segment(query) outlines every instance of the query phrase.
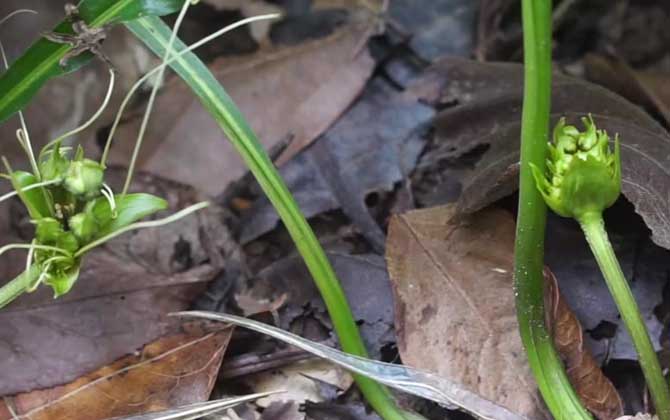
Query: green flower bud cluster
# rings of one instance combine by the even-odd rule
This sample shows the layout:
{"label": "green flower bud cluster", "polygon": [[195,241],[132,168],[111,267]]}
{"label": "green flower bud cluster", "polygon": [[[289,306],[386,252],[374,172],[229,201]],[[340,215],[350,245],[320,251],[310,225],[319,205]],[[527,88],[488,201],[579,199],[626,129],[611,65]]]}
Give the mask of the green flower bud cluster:
{"label": "green flower bud cluster", "polygon": [[610,148],[610,138],[604,130],[598,130],[590,114],[588,118],[582,118],[585,131],[580,132],[575,126],[566,125],[564,117],[559,121],[553,132],[553,144],[549,142],[549,156],[547,160],[547,174],[542,173],[540,169],[533,165],[531,167],[537,186],[548,206],[559,215],[581,220],[591,214],[600,214],[617,200],[621,190],[621,175],[620,150],[618,136],[614,139],[614,153]]}
{"label": "green flower bud cluster", "polygon": [[34,244],[59,249],[59,251],[36,247],[33,258],[42,273],[39,283],[45,283],[52,286],[57,296],[67,293],[78,278],[80,259],[72,256],[82,247],[93,240],[101,225],[101,221],[97,219],[93,211],[95,205],[101,199],[104,177],[104,168],[98,162],[85,158],[83,150],[80,146],[72,159],[68,158],[66,149],[57,143],[47,150],[46,157],[38,163],[43,182],[52,182],[44,190],[53,212],[32,218],[36,227]]}

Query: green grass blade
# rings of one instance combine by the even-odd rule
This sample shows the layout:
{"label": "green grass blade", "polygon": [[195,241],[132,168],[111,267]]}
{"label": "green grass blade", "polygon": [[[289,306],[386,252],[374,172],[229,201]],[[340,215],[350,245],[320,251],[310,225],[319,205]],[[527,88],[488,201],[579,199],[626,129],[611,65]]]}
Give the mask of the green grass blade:
{"label": "green grass blade", "polygon": [[[76,57],[69,61],[66,67],[61,67],[58,61],[72,48],[68,45],[58,44],[39,38],[21,57],[15,61],[9,69],[0,76],[0,122],[5,120],[28,104],[37,91],[51,78],[59,76],[78,69],[92,58],[92,54],[88,53]],[[104,25],[135,19],[141,16],[154,15],[164,15],[178,11],[182,4],[183,0],[83,0],[79,6],[79,12],[82,18],[92,27],[100,27]],[[64,21],[55,27],[54,32],[69,34],[73,33],[70,22]],[[28,17],[20,19],[31,19]]]}
{"label": "green grass blade", "polygon": [[[324,300],[343,349],[349,353],[365,357],[367,353],[343,291],[329,262],[321,246],[273,164],[261,146],[256,136],[232,100],[207,68],[194,54],[189,53],[169,64],[188,85],[219,124],[249,168],[274,206],[295,243],[307,266]],[[163,55],[171,34],[169,27],[156,17],[146,17],[125,24],[142,41],[159,56]],[[393,401],[388,390],[375,382],[362,376],[355,376],[357,384],[373,408],[386,420],[401,420],[405,418]],[[178,41],[174,45],[174,50],[178,52],[185,48],[184,44]]]}
{"label": "green grass blade", "polygon": [[553,346],[552,339],[545,326],[544,289],[544,242],[546,219],[546,205],[536,185],[531,169],[531,163],[544,173],[549,126],[549,114],[551,99],[551,0],[522,0],[525,66],[520,175],[519,200],[515,253],[515,281],[517,313],[521,337],[527,353],[530,366],[536,379],[542,395],[554,418],[569,420],[591,419],[590,414],[583,407],[568,379],[563,366]]}

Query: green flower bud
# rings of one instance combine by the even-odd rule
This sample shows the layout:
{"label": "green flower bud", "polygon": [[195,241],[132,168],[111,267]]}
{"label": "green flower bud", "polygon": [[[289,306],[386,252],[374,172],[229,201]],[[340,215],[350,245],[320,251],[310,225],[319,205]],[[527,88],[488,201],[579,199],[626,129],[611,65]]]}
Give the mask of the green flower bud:
{"label": "green flower bud", "polygon": [[36,221],[36,233],[35,233],[37,241],[42,244],[55,244],[58,239],[60,235],[64,233],[60,222],[56,219],[50,217],[46,217],[40,219]]}
{"label": "green flower bud", "polygon": [[86,199],[90,199],[99,195],[103,183],[104,169],[98,162],[88,159],[76,160],[71,162],[64,180],[64,186],[68,191],[77,196],[81,196]]}
{"label": "green flower bud", "polygon": [[72,253],[76,252],[80,246],[78,240],[72,232],[66,231],[63,228],[60,221],[54,218],[46,217],[36,221],[36,232],[35,236],[39,244],[54,246],[65,250]]}
{"label": "green flower bud", "polygon": [[58,239],[56,243],[57,247],[65,250],[71,253],[75,253],[80,247],[79,242],[75,236],[72,232],[64,232]]}
{"label": "green flower bud", "polygon": [[92,204],[95,202],[89,202],[83,212],[76,214],[69,219],[68,223],[70,230],[81,243],[86,243],[98,232],[98,224],[92,210]]}
{"label": "green flower bud", "polygon": [[580,132],[576,127],[566,125],[564,117],[559,121],[553,132],[553,144],[549,144],[549,156],[547,160],[547,175],[543,174],[535,165],[531,165],[536,184],[548,206],[559,215],[579,220],[588,214],[600,214],[617,200],[621,190],[621,175],[620,150],[618,136],[615,136],[614,154],[610,149],[609,137],[605,131],[597,129],[591,115],[587,118],[581,118],[586,131]]}

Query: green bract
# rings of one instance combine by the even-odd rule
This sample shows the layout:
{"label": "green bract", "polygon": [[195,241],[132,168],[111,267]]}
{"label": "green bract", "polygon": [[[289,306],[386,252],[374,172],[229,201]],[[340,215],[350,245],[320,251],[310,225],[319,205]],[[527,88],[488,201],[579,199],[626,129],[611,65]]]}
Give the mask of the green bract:
{"label": "green bract", "polygon": [[585,130],[581,132],[574,126],[566,125],[564,117],[559,121],[553,132],[553,144],[549,142],[549,156],[547,160],[547,174],[543,174],[539,168],[531,164],[532,170],[537,186],[548,206],[559,215],[580,220],[590,214],[600,214],[617,200],[621,190],[621,175],[620,152],[618,136],[615,136],[614,153],[609,146],[610,138],[604,130],[598,130],[590,114],[588,118],[582,118]]}

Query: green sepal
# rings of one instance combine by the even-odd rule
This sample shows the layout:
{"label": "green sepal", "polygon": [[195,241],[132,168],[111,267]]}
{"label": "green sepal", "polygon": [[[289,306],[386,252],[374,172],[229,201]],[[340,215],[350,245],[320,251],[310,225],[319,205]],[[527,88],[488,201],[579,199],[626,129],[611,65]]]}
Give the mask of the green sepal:
{"label": "green sepal", "polygon": [[123,195],[115,195],[116,207],[115,215],[111,209],[108,201],[103,197],[96,199],[92,207],[92,212],[99,224],[99,226],[94,239],[100,238],[157,212],[168,208],[167,202],[163,199],[159,197],[144,193],[135,193]]}
{"label": "green sepal", "polygon": [[61,150],[60,143],[56,143],[48,152],[49,156],[39,164],[39,169],[43,180],[53,180],[64,179],[66,175],[70,162],[66,159]]}
{"label": "green sepal", "polygon": [[26,207],[31,218],[34,219],[38,219],[50,215],[49,207],[44,194],[41,188],[36,188],[26,191],[22,191],[22,189],[38,182],[37,178],[32,173],[23,171],[13,171],[10,175],[12,185],[21,200]]}
{"label": "green sepal", "polygon": [[50,270],[48,275],[44,283],[52,287],[54,291],[54,298],[57,298],[69,292],[72,288],[78,279],[80,271],[80,264],[78,262],[66,270]]}
{"label": "green sepal", "polygon": [[104,168],[98,162],[81,157],[70,162],[63,184],[66,190],[77,196],[83,197],[85,199],[90,199],[100,195],[100,190],[104,180]]}
{"label": "green sepal", "polygon": [[86,210],[76,214],[68,220],[68,225],[70,230],[82,245],[86,244],[97,234],[98,223],[93,213]]}
{"label": "green sepal", "polygon": [[64,233],[61,223],[57,219],[49,217],[44,217],[44,218],[33,220],[36,226],[35,235],[38,243],[48,245],[55,244],[60,236]]}

